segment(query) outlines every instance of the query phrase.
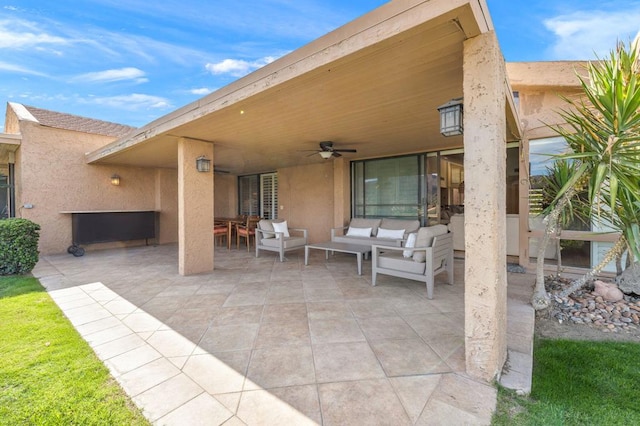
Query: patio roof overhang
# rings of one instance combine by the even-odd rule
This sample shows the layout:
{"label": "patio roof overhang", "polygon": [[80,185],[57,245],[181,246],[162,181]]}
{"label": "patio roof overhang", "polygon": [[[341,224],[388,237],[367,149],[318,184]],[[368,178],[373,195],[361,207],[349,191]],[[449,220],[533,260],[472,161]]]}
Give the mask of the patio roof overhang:
{"label": "patio roof overhang", "polygon": [[[116,164],[149,167],[177,168],[177,143],[180,138],[208,141],[215,145],[214,167],[236,174],[248,174],[325,161],[308,150],[316,150],[320,141],[331,140],[339,147],[357,148],[357,154],[347,154],[349,159],[371,158],[463,146],[462,136],[446,138],[440,135],[437,107],[451,99],[463,96],[463,41],[494,29],[484,0],[416,0],[388,3],[377,9],[213,93],[144,126],[132,134],[86,155],[87,163]],[[506,140],[518,140],[520,133],[513,101],[510,96],[506,103],[507,131]]]}
{"label": "patio roof overhang", "polygon": [[15,151],[21,146],[22,136],[19,134],[14,134],[0,133],[0,163],[12,163],[16,160],[13,158]]}

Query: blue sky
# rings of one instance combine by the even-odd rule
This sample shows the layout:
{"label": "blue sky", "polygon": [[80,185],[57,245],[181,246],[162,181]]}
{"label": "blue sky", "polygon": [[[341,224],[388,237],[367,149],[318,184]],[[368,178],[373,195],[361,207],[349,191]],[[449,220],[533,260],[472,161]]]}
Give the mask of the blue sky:
{"label": "blue sky", "polygon": [[[385,3],[381,0],[247,0],[239,2],[227,0],[49,0],[3,0],[0,4],[0,102],[9,101],[136,126],[140,126],[201,97]],[[640,0],[593,1],[589,0],[486,0],[506,61],[577,60],[605,56],[617,40],[630,41],[640,28]]]}

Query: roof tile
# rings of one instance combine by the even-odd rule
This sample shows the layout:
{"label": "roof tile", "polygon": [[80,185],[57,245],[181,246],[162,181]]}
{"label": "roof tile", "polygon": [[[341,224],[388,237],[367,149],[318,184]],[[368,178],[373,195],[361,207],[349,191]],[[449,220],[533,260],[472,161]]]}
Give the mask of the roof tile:
{"label": "roof tile", "polygon": [[25,105],[25,107],[38,121],[42,125],[60,129],[110,136],[121,138],[136,128],[135,127],[94,119],[79,116],[70,114],[57,112],[34,107]]}

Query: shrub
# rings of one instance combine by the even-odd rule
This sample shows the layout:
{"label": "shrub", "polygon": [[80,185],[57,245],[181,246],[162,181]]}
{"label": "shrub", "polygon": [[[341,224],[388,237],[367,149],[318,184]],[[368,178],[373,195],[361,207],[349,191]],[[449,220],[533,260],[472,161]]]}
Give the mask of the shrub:
{"label": "shrub", "polygon": [[0,220],[0,275],[26,274],[30,272],[34,267],[38,260],[38,245],[40,225],[26,219],[14,218]]}

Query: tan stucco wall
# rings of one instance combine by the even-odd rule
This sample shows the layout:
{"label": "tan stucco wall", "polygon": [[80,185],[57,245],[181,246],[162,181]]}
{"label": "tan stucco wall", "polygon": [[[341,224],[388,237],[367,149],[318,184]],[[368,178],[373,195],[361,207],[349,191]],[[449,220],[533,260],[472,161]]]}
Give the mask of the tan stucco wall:
{"label": "tan stucco wall", "polygon": [[339,227],[348,225],[351,214],[351,197],[350,174],[350,162],[343,158],[341,158],[333,161],[334,181],[334,216],[333,227]]}
{"label": "tan stucco wall", "polygon": [[214,220],[214,185],[213,170],[206,172],[198,172],[196,168],[196,159],[200,156],[204,156],[209,159],[213,159],[214,150],[212,144],[200,141],[181,138],[178,142],[178,270],[181,275],[189,275],[212,271],[214,266],[213,224]]}
{"label": "tan stucco wall", "polygon": [[333,226],[334,216],[334,174],[332,161],[324,161],[318,164],[278,169],[278,194],[279,206],[278,217],[287,220],[290,227],[298,227],[307,228],[309,233],[309,242],[330,241],[330,230]]}
{"label": "tan stucco wall", "polygon": [[13,110],[7,105],[5,117],[4,129],[4,133],[15,134],[19,134],[20,132],[19,126],[19,122],[17,117]]}
{"label": "tan stucco wall", "polygon": [[176,169],[156,169],[155,174],[155,195],[156,199],[155,208],[159,212],[159,231],[158,244],[175,243],[178,239],[178,203],[177,199],[178,193],[178,174]]}
{"label": "tan stucco wall", "polygon": [[518,92],[520,100],[519,116],[523,132],[523,139],[533,139],[557,135],[547,126],[562,123],[556,111],[568,106],[561,96],[574,97],[581,93],[577,74],[584,76],[585,62],[569,61],[549,62],[506,63],[506,67],[510,83],[513,90]]}
{"label": "tan stucco wall", "polygon": [[[59,253],[65,252],[72,241],[71,224],[71,215],[59,211],[90,210],[155,210],[155,170],[131,167],[86,165],[83,154],[114,140],[110,137],[63,130],[45,127],[33,122],[21,121],[20,128],[23,140],[17,156],[16,185],[18,189],[16,196],[17,216],[29,219],[39,224],[41,228],[39,248],[42,254]],[[121,176],[121,186],[111,186],[110,176],[115,173]],[[32,209],[20,208],[26,203],[34,205]]]}

